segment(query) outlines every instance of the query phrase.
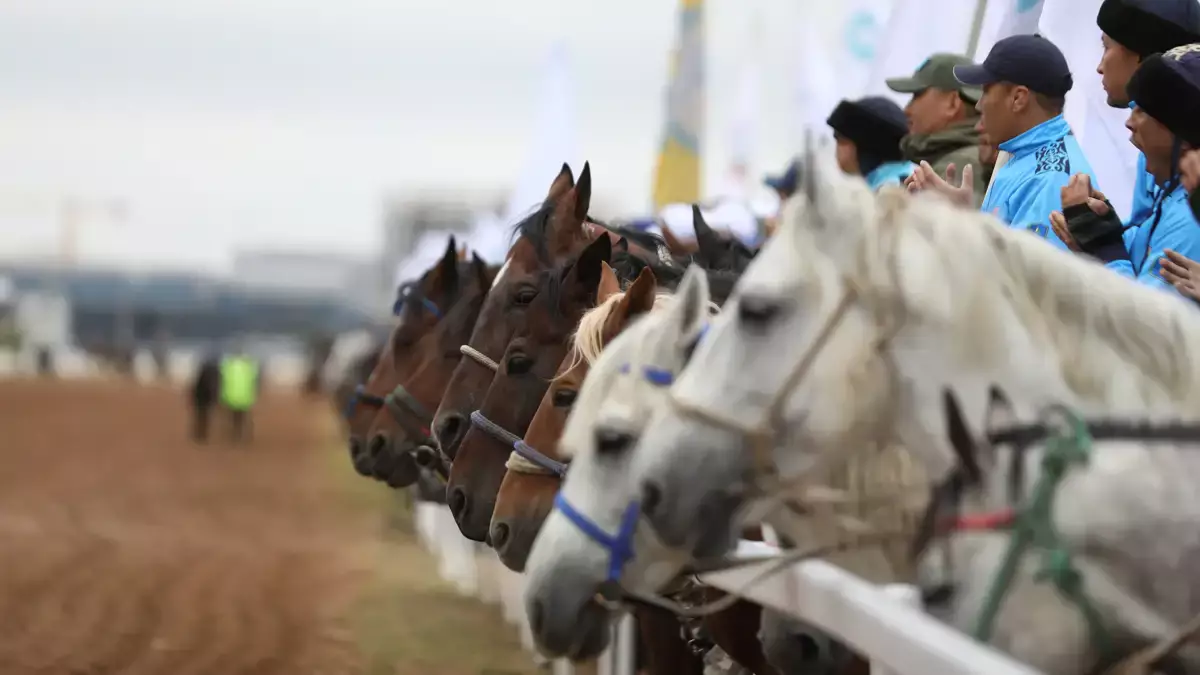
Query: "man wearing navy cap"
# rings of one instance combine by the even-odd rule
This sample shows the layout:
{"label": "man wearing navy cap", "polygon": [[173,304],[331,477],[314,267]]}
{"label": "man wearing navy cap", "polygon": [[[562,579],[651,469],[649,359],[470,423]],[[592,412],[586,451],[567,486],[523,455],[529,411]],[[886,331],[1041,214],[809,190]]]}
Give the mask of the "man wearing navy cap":
{"label": "man wearing navy cap", "polygon": [[[1130,98],[1126,89],[1130,79],[1142,61],[1153,54],[1165,52],[1177,46],[1200,42],[1200,4],[1195,0],[1104,0],[1097,16],[1097,24],[1102,32],[1103,53],[1097,68],[1110,106],[1121,108],[1130,107]],[[1141,223],[1150,215],[1158,191],[1153,177],[1146,170],[1144,155],[1139,154],[1137,180],[1134,189],[1129,225]]]}
{"label": "man wearing navy cap", "polygon": [[1100,259],[1116,272],[1151,286],[1174,288],[1177,280],[1163,277],[1165,251],[1170,250],[1192,260],[1200,259],[1200,229],[1192,215],[1180,173],[1181,156],[1189,150],[1200,147],[1200,44],[1189,44],[1145,59],[1128,82],[1127,91],[1135,105],[1125,126],[1131,131],[1133,143],[1144,153],[1146,169],[1154,176],[1159,192],[1147,220],[1126,230],[1110,206],[1099,197],[1087,197],[1087,187],[1079,184],[1084,197],[1065,209],[1065,218],[1057,218],[1056,228],[1071,247]]}
{"label": "man wearing navy cap", "polygon": [[[956,66],[953,73],[962,84],[982,87],[984,92],[977,106],[981,114],[984,133],[1004,151],[1010,154],[1009,162],[997,169],[983,202],[982,210],[997,216],[1014,228],[1026,229],[1066,250],[1066,246],[1052,230],[1050,215],[1061,207],[1061,190],[1075,173],[1094,174],[1062,113],[1066,95],[1073,86],[1073,79],[1064,56],[1050,41],[1038,35],[1017,35],[1000,40],[993,47],[981,66]],[[922,173],[927,179],[934,171],[923,163]],[[934,179],[946,187],[944,181],[934,175]]]}

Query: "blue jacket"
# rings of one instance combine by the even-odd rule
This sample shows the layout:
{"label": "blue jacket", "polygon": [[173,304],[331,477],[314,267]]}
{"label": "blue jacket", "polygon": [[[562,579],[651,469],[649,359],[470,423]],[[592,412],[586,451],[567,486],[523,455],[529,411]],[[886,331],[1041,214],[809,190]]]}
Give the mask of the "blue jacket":
{"label": "blue jacket", "polygon": [[913,163],[906,161],[884,163],[874,169],[864,177],[871,190],[876,191],[885,185],[902,183],[916,168]]}
{"label": "blue jacket", "polygon": [[981,208],[983,212],[994,214],[1013,228],[1028,229],[1064,250],[1068,249],[1054,233],[1050,223],[1050,213],[1062,210],[1061,191],[1074,173],[1087,173],[1091,178],[1093,188],[1099,189],[1095,176],[1066,120],[1060,115],[1000,144],[998,148],[1011,154],[1009,161],[997,171]]}
{"label": "blue jacket", "polygon": [[1174,291],[1174,287],[1162,278],[1160,264],[1165,249],[1172,249],[1193,260],[1200,260],[1200,228],[1191,211],[1186,190],[1181,185],[1165,196],[1160,196],[1147,218],[1139,225],[1126,230],[1123,237],[1130,259],[1110,262],[1106,266],[1113,271],[1144,284]]}
{"label": "blue jacket", "polygon": [[1128,228],[1144,222],[1151,216],[1160,191],[1153,176],[1146,171],[1144,154],[1139,152],[1138,157],[1137,169],[1130,216],[1125,224]]}

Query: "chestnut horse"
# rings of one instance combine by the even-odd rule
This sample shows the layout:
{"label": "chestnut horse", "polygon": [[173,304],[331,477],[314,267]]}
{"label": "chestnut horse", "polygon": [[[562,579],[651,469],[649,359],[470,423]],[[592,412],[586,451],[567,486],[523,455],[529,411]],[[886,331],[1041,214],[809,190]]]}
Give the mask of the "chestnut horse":
{"label": "chestnut horse", "polygon": [[356,469],[364,475],[369,475],[370,465],[366,432],[379,409],[384,407],[386,398],[400,379],[407,376],[418,363],[410,348],[437,325],[443,313],[461,297],[463,288],[460,278],[465,270],[460,262],[455,240],[451,235],[444,257],[421,276],[420,280],[400,285],[393,313],[400,319],[384,344],[369,377],[355,388],[348,400],[344,414],[349,427],[349,450]]}

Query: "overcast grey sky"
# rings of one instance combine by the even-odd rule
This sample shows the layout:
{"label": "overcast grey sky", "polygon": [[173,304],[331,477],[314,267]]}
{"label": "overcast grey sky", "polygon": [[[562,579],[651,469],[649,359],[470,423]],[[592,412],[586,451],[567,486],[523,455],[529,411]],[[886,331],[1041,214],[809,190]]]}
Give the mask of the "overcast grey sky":
{"label": "overcast grey sky", "polygon": [[[633,211],[646,206],[662,114],[667,58],[674,32],[675,0],[103,0],[39,0],[0,4],[0,247],[8,253],[52,253],[57,247],[58,225],[48,205],[20,203],[16,196],[73,194],[126,199],[130,214],[121,228],[90,217],[80,240],[81,258],[148,265],[224,267],[233,248],[274,243],[284,247],[366,253],[377,242],[383,194],[413,186],[491,188],[509,184],[525,157],[544,57],[555,37],[567,36],[575,69],[580,146],[593,167],[597,190],[609,202]],[[758,170],[767,170],[788,156],[785,112],[772,103],[772,80],[794,52],[788,45],[788,0],[709,0],[709,151],[719,161],[730,107],[719,93],[729,92],[747,49],[758,48],[767,67]],[[755,11],[762,12],[763,34],[752,42],[749,28]],[[724,167],[716,160],[707,168],[710,182]]]}

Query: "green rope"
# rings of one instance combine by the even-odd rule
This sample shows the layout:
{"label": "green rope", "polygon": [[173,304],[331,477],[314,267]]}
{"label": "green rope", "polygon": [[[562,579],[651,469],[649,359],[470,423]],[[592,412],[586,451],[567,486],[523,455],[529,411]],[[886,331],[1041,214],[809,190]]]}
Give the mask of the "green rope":
{"label": "green rope", "polygon": [[1042,460],[1042,472],[1034,488],[1031,500],[1016,516],[1008,546],[1000,567],[990,586],[972,635],[983,643],[989,641],[1001,608],[1014,579],[1021,560],[1032,545],[1044,552],[1036,581],[1050,581],[1066,599],[1077,606],[1083,615],[1094,643],[1105,653],[1112,648],[1100,613],[1084,591],[1083,578],[1053,522],[1053,508],[1057,489],[1071,468],[1086,465],[1091,455],[1092,439],[1085,421],[1073,412],[1063,409],[1069,425],[1066,430],[1048,437]]}

